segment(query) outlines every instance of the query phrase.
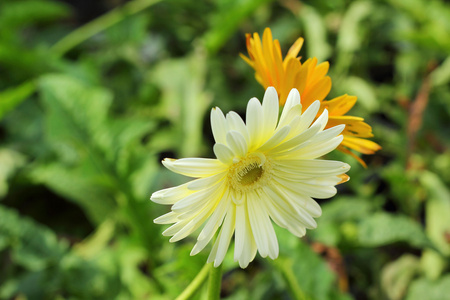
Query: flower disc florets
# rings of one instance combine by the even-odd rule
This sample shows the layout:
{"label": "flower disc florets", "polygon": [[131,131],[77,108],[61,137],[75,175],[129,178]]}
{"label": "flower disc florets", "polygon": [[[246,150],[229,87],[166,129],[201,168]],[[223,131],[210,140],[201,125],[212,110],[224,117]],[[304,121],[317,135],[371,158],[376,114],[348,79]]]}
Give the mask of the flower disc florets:
{"label": "flower disc florets", "polygon": [[227,177],[230,188],[237,193],[244,193],[265,186],[270,182],[272,165],[269,158],[268,160],[263,153],[251,153],[245,157],[236,161],[229,169]]}

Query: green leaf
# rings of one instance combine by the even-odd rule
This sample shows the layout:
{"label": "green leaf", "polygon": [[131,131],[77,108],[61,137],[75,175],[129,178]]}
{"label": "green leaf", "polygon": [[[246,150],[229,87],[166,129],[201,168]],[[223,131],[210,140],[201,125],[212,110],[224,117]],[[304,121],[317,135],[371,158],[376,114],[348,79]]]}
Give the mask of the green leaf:
{"label": "green leaf", "polygon": [[362,41],[361,32],[363,26],[361,26],[361,22],[372,13],[373,9],[373,4],[369,1],[354,1],[350,6],[346,12],[341,25],[338,37],[337,46],[340,51],[347,52],[353,52],[361,48]]}
{"label": "green leaf", "polygon": [[59,147],[73,147],[78,150],[84,152],[90,152],[89,143],[104,149],[110,147],[111,143],[111,137],[107,134],[108,132],[106,121],[107,115],[112,99],[112,95],[106,90],[101,88],[91,87],[73,78],[63,75],[45,75],[40,80],[39,88],[44,106],[47,112],[46,125],[47,138],[59,149],[63,156],[66,149]]}
{"label": "green leaf", "polygon": [[203,124],[203,119],[207,108],[210,102],[210,96],[204,92],[204,85],[206,73],[206,54],[199,48],[196,52],[182,59],[165,60],[156,66],[152,73],[157,84],[161,86],[162,92],[162,104],[160,108],[160,115],[174,122],[177,126],[177,136],[171,137],[175,147],[178,146],[181,151],[180,155],[187,156],[199,155],[201,145],[203,138],[202,130]]}
{"label": "green leaf", "polygon": [[419,248],[432,247],[432,245],[426,236],[423,230],[419,224],[406,216],[400,215],[393,215],[381,212],[379,212],[368,217],[362,221],[359,227],[359,242],[362,246],[373,247],[377,247],[390,244],[397,242],[406,242],[415,247]]}
{"label": "green leaf", "polygon": [[327,33],[324,21],[319,12],[312,6],[302,4],[302,8],[300,11],[299,17],[302,21],[303,25],[305,28],[305,33],[307,52],[309,56],[317,58],[319,63],[327,59],[331,52],[331,48],[327,40]]}
{"label": "green leaf", "polygon": [[339,93],[347,93],[358,97],[358,101],[366,110],[370,112],[376,112],[379,108],[379,102],[376,95],[375,91],[372,85],[367,81],[361,78],[354,76],[349,76],[343,79],[338,88]]}
{"label": "green leaf", "polygon": [[0,92],[0,119],[2,119],[5,114],[13,109],[23,101],[25,100],[35,92],[36,88],[36,83],[33,81],[28,81],[18,86]]}
{"label": "green leaf", "polygon": [[211,53],[216,53],[227,41],[242,21],[259,7],[272,0],[251,0],[247,1],[237,0],[224,0],[219,2],[219,7],[215,14],[211,16],[211,28],[203,37],[205,48]]}
{"label": "green leaf", "polygon": [[10,149],[4,148],[0,148],[0,167],[1,165],[0,172],[0,198],[6,196],[8,189],[8,183],[7,181],[12,174],[19,168],[24,165],[26,161],[25,156],[20,153]]}
{"label": "green leaf", "polygon": [[112,99],[111,95],[107,90],[89,86],[71,77],[62,75],[48,75],[41,78],[39,87],[45,111],[46,137],[53,150],[58,154],[59,162],[37,164],[30,173],[30,177],[36,182],[44,184],[48,186],[58,193],[79,204],[94,223],[102,222],[115,208],[114,192],[118,188],[115,182],[113,170],[107,161],[108,156],[112,161],[119,145],[114,144],[114,133],[109,130],[107,115]]}
{"label": "green leaf", "polygon": [[342,240],[353,241],[357,240],[358,229],[355,222],[365,218],[374,210],[374,206],[372,202],[365,199],[358,199],[347,197],[339,197],[332,201],[322,205],[322,216],[317,219],[318,227],[310,233],[314,238],[315,240],[323,243],[329,246],[337,246]]}
{"label": "green leaf", "polygon": [[441,253],[447,255],[447,258],[432,250],[428,250],[423,253],[422,264],[424,271],[428,278],[433,279],[437,279],[448,264],[448,258],[450,255],[450,246],[445,236],[450,232],[450,191],[436,174],[429,172],[422,172],[420,178],[422,185],[427,189],[429,196],[426,202],[425,210],[426,216],[426,231],[429,238],[434,243]]}
{"label": "green leaf", "polygon": [[113,190],[108,187],[104,182],[110,180],[106,175],[102,176],[91,170],[82,166],[81,167],[69,168],[61,164],[54,163],[50,164],[37,166],[29,173],[30,178],[36,183],[44,184],[57,193],[80,206],[84,210],[88,217],[94,224],[98,224],[105,220],[117,207],[114,197]]}
{"label": "green leaf", "polygon": [[286,230],[275,227],[280,247],[280,257],[272,263],[283,275],[286,284],[288,288],[293,289],[293,295],[303,294],[308,299],[320,300],[323,299],[340,299],[346,296],[337,289],[336,283],[337,279],[336,274],[332,271],[326,261],[311,249],[309,244],[295,237]]}
{"label": "green leaf", "polygon": [[12,250],[12,258],[14,262],[30,270],[38,270],[58,263],[61,258],[67,251],[67,245],[58,241],[56,235],[49,229],[25,217],[20,216],[17,212],[13,210],[0,205],[0,238],[4,248],[7,244]]}
{"label": "green leaf", "polygon": [[415,256],[409,254],[405,254],[395,261],[388,264],[384,267],[381,273],[381,284],[383,289],[388,296],[392,300],[399,300],[403,299],[406,293],[410,283],[415,275],[419,272],[420,268],[420,264],[419,259]]}
{"label": "green leaf", "polygon": [[438,279],[440,280],[419,279],[413,282],[410,287],[407,295],[406,300],[421,300],[425,299],[430,300],[450,300],[450,275],[448,275]]}
{"label": "green leaf", "polygon": [[50,21],[68,16],[70,12],[69,7],[64,3],[56,1],[32,0],[23,0],[19,1],[12,1],[5,5],[0,5],[0,28],[13,27],[24,25],[29,25],[33,23]]}

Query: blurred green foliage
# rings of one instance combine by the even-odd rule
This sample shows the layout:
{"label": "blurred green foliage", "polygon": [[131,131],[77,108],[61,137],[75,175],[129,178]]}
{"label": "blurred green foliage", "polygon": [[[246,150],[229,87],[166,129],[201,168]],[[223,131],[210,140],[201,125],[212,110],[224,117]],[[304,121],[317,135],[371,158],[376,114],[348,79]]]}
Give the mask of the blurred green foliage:
{"label": "blurred green foliage", "polygon": [[[229,252],[224,263],[222,297],[226,299],[295,299],[301,293],[308,299],[450,299],[450,134],[448,123],[450,112],[450,6],[444,1],[411,0],[305,1],[234,0],[204,1],[172,0],[96,1],[85,7],[76,1],[26,0],[2,0],[0,4],[0,230],[0,299],[175,299],[203,267],[208,251],[189,257],[194,237],[172,245],[160,235],[164,227],[154,225],[152,220],[169,209],[147,200],[153,191],[187,181],[163,169],[158,161],[165,157],[199,156],[213,157],[208,111],[214,105],[243,114],[248,98],[263,96],[263,90],[254,79],[254,73],[237,55],[245,52],[245,34],[270,27],[285,51],[298,36],[305,36],[305,46],[300,55],[331,61],[332,95],[355,94],[359,100],[351,114],[364,117],[373,128],[376,142],[384,147],[380,152],[364,159],[369,163],[365,170],[353,158],[334,152],[328,158],[344,160],[352,165],[349,182],[340,187],[337,197],[320,202],[324,212],[316,228],[300,240],[277,227],[281,256],[274,261],[257,258],[246,270],[240,270]],[[194,299],[205,299],[203,288]],[[293,289],[292,281],[298,282],[299,290]]]}

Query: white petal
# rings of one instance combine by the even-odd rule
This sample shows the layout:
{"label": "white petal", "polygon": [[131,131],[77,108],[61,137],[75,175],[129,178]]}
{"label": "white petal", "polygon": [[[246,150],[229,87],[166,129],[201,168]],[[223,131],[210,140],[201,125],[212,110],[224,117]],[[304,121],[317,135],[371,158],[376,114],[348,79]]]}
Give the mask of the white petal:
{"label": "white petal", "polygon": [[309,140],[315,135],[318,133],[321,127],[318,124],[317,126],[313,126],[305,131],[304,131],[296,136],[278,145],[270,150],[270,154],[281,153],[287,151],[291,149],[304,143]]}
{"label": "white petal", "polygon": [[[293,122],[296,117],[300,117],[301,115],[301,110],[302,108],[300,104],[299,104],[290,108],[285,114],[280,117],[280,122],[279,120],[278,128],[282,128],[283,126],[290,125],[292,121]],[[283,111],[284,112],[286,111],[286,107]]]}
{"label": "white petal", "polygon": [[212,201],[219,193],[221,197],[226,183],[224,182],[219,182],[209,188],[198,191],[182,199],[176,203],[172,207],[172,211],[179,213],[183,213],[189,211],[194,211],[206,203]]}
{"label": "white petal", "polygon": [[302,113],[300,122],[298,126],[295,130],[299,133],[300,133],[307,129],[311,124],[314,119],[315,119],[318,112],[320,108],[320,102],[318,101],[314,101],[306,110],[306,111]]}
{"label": "white petal", "polygon": [[214,267],[218,267],[222,263],[229,246],[230,241],[232,237],[234,231],[235,221],[235,215],[234,206],[230,205],[226,214],[221,230],[213,248],[208,259],[208,263],[214,261]]}
{"label": "white petal", "polygon": [[235,156],[242,157],[246,155],[248,150],[248,146],[246,140],[239,132],[232,130],[227,133],[226,140],[227,138],[227,144],[229,147],[233,152]]}
{"label": "white petal", "polygon": [[343,139],[342,134],[329,140],[325,142],[313,143],[307,145],[298,149],[292,149],[291,154],[290,152],[290,157],[295,157],[303,159],[314,159],[322,156],[332,151],[341,143]]}
{"label": "white petal", "polygon": [[216,143],[213,148],[213,150],[217,158],[218,159],[224,164],[229,165],[231,164],[234,157],[234,154],[232,150],[224,144]]}
{"label": "white petal", "polygon": [[264,121],[263,118],[263,112],[262,107],[260,103],[257,98],[252,98],[249,102],[247,106],[246,115],[246,124],[250,137],[250,141],[249,148],[252,149],[259,146],[262,142],[262,137],[263,133],[261,129]]}
{"label": "white petal", "polygon": [[276,170],[282,170],[291,174],[297,174],[312,177],[318,177],[326,175],[339,175],[347,172],[351,168],[348,164],[341,162],[337,161],[319,160],[299,160],[292,159],[288,160],[276,160],[275,163],[277,165]]}
{"label": "white petal", "polygon": [[216,143],[223,143],[223,145],[226,141],[227,126],[225,117],[222,111],[217,107],[216,107],[211,110],[211,113],[210,117],[212,132]]}
{"label": "white petal", "polygon": [[257,247],[253,237],[248,219],[246,220],[247,224],[246,231],[245,245],[241,255],[238,260],[241,268],[245,268],[247,267],[249,263],[253,261],[256,255],[257,251]]}
{"label": "white petal", "polygon": [[323,177],[317,178],[319,177],[309,179],[305,181],[305,183],[322,186],[334,186],[338,184],[343,179],[337,176],[326,176],[328,177]]}
{"label": "white petal", "polygon": [[258,147],[258,151],[263,152],[273,148],[280,144],[285,138],[289,133],[290,129],[290,127],[288,126],[284,126],[284,127],[276,131],[277,132],[259,148]]}
{"label": "white petal", "polygon": [[165,167],[174,172],[183,175],[191,177],[205,177],[217,174],[218,173],[223,172],[229,167],[216,159],[198,158],[191,158],[173,159],[165,158],[162,162]]}
{"label": "white petal", "polygon": [[187,186],[188,189],[194,191],[198,191],[209,187],[218,183],[218,182],[223,180],[227,173],[223,172],[212,176],[202,178],[194,180],[189,182]]}
{"label": "white petal", "polygon": [[300,111],[301,113],[301,108],[300,95],[297,89],[292,89],[289,94],[288,96],[281,115],[280,119],[280,123],[282,122],[287,115],[289,111],[293,107],[299,105],[300,105]]}
{"label": "white petal", "polygon": [[263,115],[264,122],[263,123],[264,127],[262,128],[263,136],[267,135],[271,136],[277,125],[279,111],[278,96],[276,91],[274,87],[268,87],[265,92],[262,105]]}
{"label": "white petal", "polygon": [[327,125],[328,119],[328,112],[326,108],[321,115],[317,119],[313,124],[312,126],[316,125],[320,125],[320,130],[318,131],[322,131],[325,127]]}
{"label": "white petal", "polygon": [[187,187],[190,182],[187,183],[179,186],[178,186],[161,190],[153,193],[150,199],[154,202],[156,203],[163,204],[173,204],[185,197],[193,193],[193,191],[188,190]]}
{"label": "white petal", "polygon": [[331,128],[329,128],[317,134],[312,138],[311,139],[312,142],[318,142],[327,141],[337,136],[344,130],[345,126],[344,124],[340,124]]}
{"label": "white petal", "polygon": [[313,218],[309,214],[305,214],[299,209],[299,205],[295,201],[295,199],[291,199],[288,194],[276,186],[265,187],[264,191],[270,198],[271,203],[273,204],[274,208],[270,210],[271,215],[275,210],[279,213],[278,217],[284,219],[284,222],[277,218],[280,226],[283,227],[282,225],[285,224],[287,225],[287,229],[292,232],[295,236],[301,237],[306,233],[305,228],[315,228],[316,223]]}
{"label": "white petal", "polygon": [[214,235],[219,227],[222,223],[226,213],[230,204],[231,206],[231,201],[229,197],[229,193],[226,191],[224,195],[220,201],[212,214],[206,223],[199,235],[197,239],[198,240],[191,251],[190,256],[195,255],[201,251],[207,245]]}
{"label": "white petal", "polygon": [[322,215],[322,211],[320,205],[313,199],[309,197],[308,198],[304,207],[307,212],[313,217],[316,218],[320,217]]}
{"label": "white petal", "polygon": [[236,213],[235,236],[235,240],[234,259],[235,261],[239,260],[239,256],[240,257],[245,246],[246,233],[247,229],[246,227],[247,225],[248,214],[247,213],[247,206],[245,205],[237,205],[236,208]]}
{"label": "white petal", "polygon": [[168,224],[175,223],[179,221],[178,216],[178,214],[172,211],[159,217],[155,219],[154,218],[154,223],[159,224]]}
{"label": "white petal", "polygon": [[226,118],[228,126],[228,130],[234,130],[239,132],[245,139],[248,144],[249,142],[249,134],[244,122],[240,116],[236,113],[234,111],[230,111],[227,115]]}
{"label": "white petal", "polygon": [[222,223],[224,217],[229,208],[227,207],[231,205],[231,200],[229,191],[230,190],[226,189],[222,197],[210,218],[207,222],[196,240],[210,240],[215,232],[216,232],[218,228]]}
{"label": "white petal", "polygon": [[268,214],[264,209],[258,202],[259,198],[256,194],[248,193],[247,196],[247,202],[250,225],[254,236],[257,247],[261,256],[264,257],[268,256],[274,259],[278,256],[278,244],[275,233]]}
{"label": "white petal", "polygon": [[337,193],[336,188],[332,185],[320,185],[312,184],[296,181],[291,181],[287,179],[276,176],[274,175],[273,180],[279,183],[284,186],[283,191],[287,193],[287,194],[291,191],[308,196],[320,199],[326,199],[332,197]]}

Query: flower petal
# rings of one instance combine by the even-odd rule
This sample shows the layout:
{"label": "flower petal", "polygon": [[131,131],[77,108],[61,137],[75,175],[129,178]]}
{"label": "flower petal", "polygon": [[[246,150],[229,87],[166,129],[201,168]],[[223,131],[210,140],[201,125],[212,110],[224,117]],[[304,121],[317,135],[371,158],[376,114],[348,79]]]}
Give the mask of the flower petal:
{"label": "flower petal", "polygon": [[230,241],[234,232],[235,224],[235,210],[234,206],[230,205],[226,214],[221,230],[213,248],[214,252],[212,251],[208,259],[208,263],[214,261],[214,267],[218,267],[222,263],[229,246]]}
{"label": "flower petal", "polygon": [[174,172],[183,175],[196,178],[201,177],[205,177],[217,174],[226,170],[227,166],[223,164],[223,163],[216,159],[198,158],[191,158],[175,159],[166,158],[162,162],[165,167]]}
{"label": "flower petal", "polygon": [[264,209],[258,202],[259,198],[257,194],[253,193],[247,193],[247,208],[248,206],[249,219],[252,230],[259,253],[263,257],[269,256],[270,258],[275,259],[278,255],[278,244],[276,236],[268,214]]}
{"label": "flower petal", "polygon": [[237,131],[232,130],[227,133],[227,144],[231,150],[232,150],[235,156],[242,157],[246,155],[248,151],[248,145],[244,137]]}
{"label": "flower petal", "polygon": [[246,117],[246,124],[250,137],[250,141],[249,148],[252,149],[259,146],[262,142],[262,133],[261,129],[263,122],[263,112],[262,107],[260,103],[257,98],[252,98],[249,102],[247,106]]}
{"label": "flower petal", "polygon": [[228,130],[234,130],[239,132],[245,139],[248,144],[249,142],[249,134],[244,122],[240,116],[236,113],[232,111],[231,111],[226,115],[226,119],[228,126]]}
{"label": "flower petal", "polygon": [[269,87],[265,92],[262,105],[264,123],[263,121],[263,136],[272,135],[277,125],[278,117],[279,110],[278,97],[277,93],[274,87]]}
{"label": "flower petal", "polygon": [[187,186],[190,182],[187,183],[179,186],[178,186],[161,190],[156,192],[152,194],[151,198],[150,198],[153,202],[161,204],[173,204],[180,200],[181,199],[193,193],[193,191],[188,190]]}
{"label": "flower petal", "polygon": [[217,107],[216,107],[211,110],[210,119],[212,131],[214,138],[216,143],[223,143],[223,145],[226,141],[227,125],[225,117],[222,111]]}

